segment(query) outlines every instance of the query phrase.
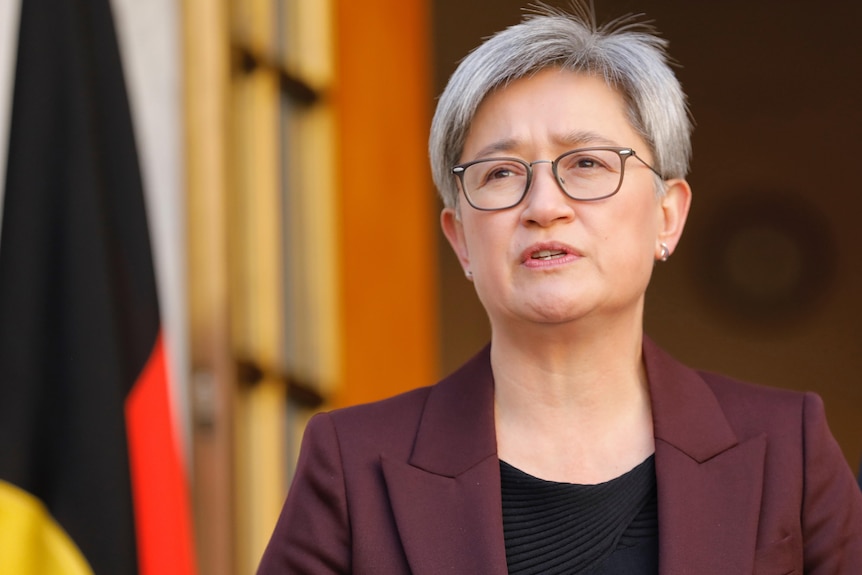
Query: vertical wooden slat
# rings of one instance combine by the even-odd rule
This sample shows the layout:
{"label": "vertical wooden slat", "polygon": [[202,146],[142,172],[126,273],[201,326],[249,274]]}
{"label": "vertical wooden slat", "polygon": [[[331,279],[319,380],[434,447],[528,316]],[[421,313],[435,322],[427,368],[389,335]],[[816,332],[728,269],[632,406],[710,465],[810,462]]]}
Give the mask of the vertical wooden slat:
{"label": "vertical wooden slat", "polygon": [[340,324],[339,229],[336,183],[338,170],[333,108],[330,96],[333,77],[333,30],[331,2],[327,0],[286,2],[283,20],[282,56],[284,68],[318,94],[318,101],[304,104],[294,101],[286,107],[284,176],[285,182],[285,231],[287,276],[289,280],[286,318],[288,337],[286,348],[287,364],[291,374],[312,385],[324,396],[329,396],[339,384],[341,376]]}
{"label": "vertical wooden slat", "polygon": [[[285,271],[285,363],[289,376],[310,387],[324,398],[330,398],[342,381],[342,318],[340,294],[339,205],[336,185],[338,168],[335,144],[335,116],[331,95],[335,64],[334,47],[333,4],[331,0],[288,0],[282,4],[280,55],[284,69],[317,96],[313,101],[297,99],[287,94],[283,111],[283,155]],[[295,405],[289,409],[286,434],[287,486],[297,457],[301,435],[311,411]]]}
{"label": "vertical wooden slat", "polygon": [[228,271],[224,255],[227,248],[227,226],[225,210],[227,191],[227,127],[229,71],[230,67],[227,11],[224,3],[207,0],[183,0],[184,111],[185,109],[188,245],[188,299],[193,407],[193,485],[198,563],[200,572],[213,575],[230,575],[234,574],[232,444],[233,396],[234,390],[228,309]]}
{"label": "vertical wooden slat", "polygon": [[[283,336],[282,268],[283,263],[280,168],[280,93],[278,71],[270,66],[259,65],[252,70],[235,69],[233,74],[231,116],[232,120],[231,157],[235,168],[230,190],[231,251],[229,257],[234,298],[231,303],[234,353],[236,357],[249,360],[263,369],[263,379],[240,387],[236,407],[234,471],[237,497],[235,535],[238,573],[253,573],[275,523],[283,499],[285,382],[277,376],[282,362]],[[245,0],[233,3],[232,38],[235,43],[262,58],[275,54],[275,3],[271,0]]]}
{"label": "vertical wooden slat", "polygon": [[342,405],[372,400],[432,382],[437,376],[437,318],[435,238],[436,208],[427,162],[426,146],[429,122],[431,72],[429,50],[430,21],[428,1],[378,0],[363,2],[337,0],[337,58],[336,101],[338,121],[342,233],[341,241],[344,318],[344,383],[338,398]]}

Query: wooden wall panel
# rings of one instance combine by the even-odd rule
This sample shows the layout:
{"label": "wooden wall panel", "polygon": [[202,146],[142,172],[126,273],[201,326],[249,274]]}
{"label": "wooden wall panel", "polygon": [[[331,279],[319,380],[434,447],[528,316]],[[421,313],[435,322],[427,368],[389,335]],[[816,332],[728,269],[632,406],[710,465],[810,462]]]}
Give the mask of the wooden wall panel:
{"label": "wooden wall panel", "polygon": [[229,330],[227,247],[227,130],[230,59],[228,36],[228,15],[225,3],[206,0],[183,0],[183,38],[186,152],[188,255],[188,304],[191,363],[193,444],[192,457],[192,481],[196,539],[200,574],[227,575],[234,573],[232,440],[233,430],[233,369]]}

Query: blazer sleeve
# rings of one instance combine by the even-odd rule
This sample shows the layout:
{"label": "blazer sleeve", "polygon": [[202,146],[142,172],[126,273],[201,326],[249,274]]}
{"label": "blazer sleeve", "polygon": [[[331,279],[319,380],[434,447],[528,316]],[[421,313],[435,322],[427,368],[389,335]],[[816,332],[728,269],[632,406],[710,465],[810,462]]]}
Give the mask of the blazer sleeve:
{"label": "blazer sleeve", "polygon": [[257,575],[330,574],[347,574],[351,572],[350,545],[350,532],[341,452],[337,435],[331,417],[327,414],[316,414],[309,422],[304,433],[295,476],[276,526],[258,568]]}
{"label": "blazer sleeve", "polygon": [[805,472],[801,520],[804,539],[804,573],[812,575],[845,575],[858,574],[862,560],[862,495],[848,464],[828,427],[822,400],[815,394],[807,393],[804,402],[804,424],[803,441]]}

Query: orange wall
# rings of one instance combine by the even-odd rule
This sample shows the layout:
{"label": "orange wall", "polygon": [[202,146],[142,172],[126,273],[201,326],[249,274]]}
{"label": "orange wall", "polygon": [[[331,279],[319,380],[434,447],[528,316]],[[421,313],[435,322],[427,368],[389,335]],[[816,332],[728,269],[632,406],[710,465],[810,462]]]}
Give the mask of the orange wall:
{"label": "orange wall", "polygon": [[336,4],[337,65],[335,95],[338,118],[338,167],[342,212],[341,232],[344,327],[343,385],[335,403],[345,405],[373,400],[435,381],[437,374],[437,345],[436,234],[437,211],[427,163],[426,143],[430,118],[430,9],[423,0],[377,0],[361,2],[338,0]]}

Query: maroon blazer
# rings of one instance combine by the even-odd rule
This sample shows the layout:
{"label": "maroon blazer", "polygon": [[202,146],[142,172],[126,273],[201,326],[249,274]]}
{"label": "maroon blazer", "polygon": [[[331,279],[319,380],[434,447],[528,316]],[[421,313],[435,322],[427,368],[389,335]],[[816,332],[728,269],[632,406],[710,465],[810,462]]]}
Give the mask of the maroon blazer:
{"label": "maroon blazer", "polygon": [[[350,573],[375,575],[506,574],[500,479],[493,412],[493,381],[487,347],[456,372],[434,386],[412,391],[387,400],[315,416],[306,429],[295,479],[258,571],[259,575]],[[644,349],[654,420],[659,529],[659,572],[663,575],[815,574],[820,575],[859,575],[862,571],[862,492],[827,426],[822,401],[815,395],[761,387],[686,368],[646,339]]]}

